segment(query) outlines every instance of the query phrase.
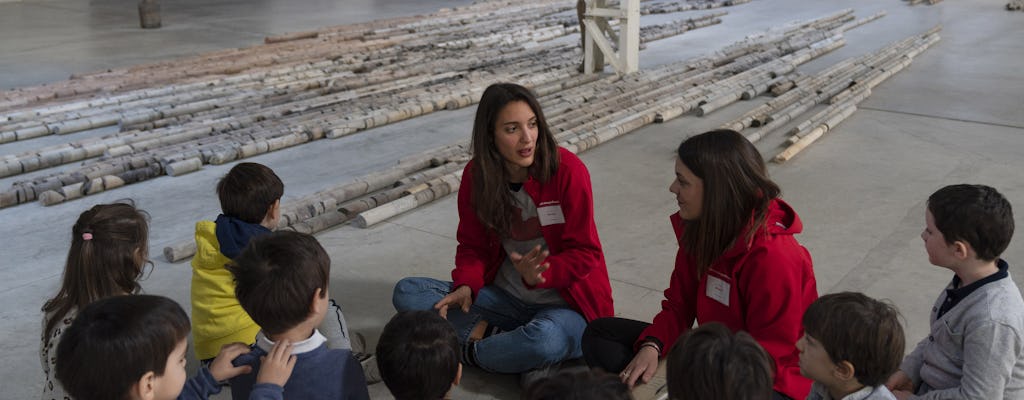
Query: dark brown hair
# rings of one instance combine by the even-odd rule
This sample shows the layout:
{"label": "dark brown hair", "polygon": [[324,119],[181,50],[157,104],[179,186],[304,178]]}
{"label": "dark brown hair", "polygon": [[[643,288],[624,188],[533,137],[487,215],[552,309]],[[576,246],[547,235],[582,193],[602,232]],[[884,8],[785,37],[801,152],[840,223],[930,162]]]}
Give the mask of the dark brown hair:
{"label": "dark brown hair", "polygon": [[59,321],[67,316],[72,309],[80,310],[92,302],[110,296],[137,293],[140,288],[138,281],[148,260],[148,214],[136,208],[130,199],[118,203],[97,205],[82,213],[72,228],[71,244],[66,260],[61,287],[56,295],[43,304],[42,311],[48,316],[43,333],[43,342],[46,346],[50,340],[51,332]]}
{"label": "dark brown hair", "polygon": [[928,209],[933,216],[936,227],[942,234],[949,245],[959,240],[968,243],[982,261],[992,261],[997,259],[1008,246],[1015,228],[1011,205],[996,189],[983,185],[958,184],[944,187],[931,195],[928,200]]}
{"label": "dark brown hair", "polygon": [[509,83],[498,83],[490,86],[484,91],[478,106],[474,122],[472,136],[473,161],[474,165],[472,173],[472,200],[477,216],[484,225],[502,236],[507,234],[515,201],[509,190],[510,177],[506,164],[495,143],[495,134],[498,115],[509,103],[520,101],[525,102],[536,116],[538,135],[534,151],[535,159],[529,170],[530,176],[543,183],[548,181],[556,172],[559,164],[559,158],[557,145],[547,123],[539,103],[533,93],[525,87]]}
{"label": "dark brown hair", "polygon": [[667,377],[669,398],[675,400],[690,399],[743,400],[768,400],[772,398],[775,367],[774,361],[762,347],[748,334],[742,331],[734,334],[725,326],[714,321],[689,331],[672,347],[667,358]]}
{"label": "dark brown hair", "polygon": [[806,335],[821,343],[833,363],[848,362],[854,366],[855,376],[862,385],[874,387],[885,383],[886,379],[898,369],[904,354],[905,339],[898,313],[894,306],[871,298],[861,293],[851,292],[842,292],[822,296],[810,305],[803,316],[803,324]]}
{"label": "dark brown hair", "polygon": [[693,136],[682,142],[677,151],[679,159],[691,172],[703,181],[702,213],[696,220],[688,222],[680,243],[694,258],[698,276],[705,274],[715,260],[736,243],[744,229],[749,226],[748,241],[764,226],[770,202],[781,194],[781,189],[768,176],[764,161],[757,148],[743,136],[733,130],[719,129]]}
{"label": "dark brown hair", "polygon": [[553,376],[541,379],[526,390],[521,397],[524,400],[628,400],[632,399],[629,387],[620,380],[618,376],[598,370],[589,370],[580,372],[565,371]]}
{"label": "dark brown hair", "polygon": [[236,297],[243,308],[258,325],[269,335],[280,334],[305,321],[311,313],[310,304],[317,289],[321,289],[321,296],[327,296],[330,270],[330,259],[326,252],[313,236],[291,231],[279,231],[266,235],[254,237],[243,251],[226,267],[234,276]]}
{"label": "dark brown hair", "polygon": [[79,400],[92,400],[125,399],[133,385],[143,376],[152,370],[157,377],[164,374],[168,359],[179,343],[186,338],[190,330],[189,320],[183,309],[175,302],[165,297],[148,295],[123,295],[101,299],[83,308],[63,335],[57,349],[55,376],[70,396]]}
{"label": "dark brown hair", "polygon": [[271,205],[283,196],[284,188],[283,183],[273,170],[261,164],[249,162],[244,162],[236,165],[218,182],[216,190],[221,204],[222,212],[226,215],[237,218],[248,223],[259,224],[265,217]]}
{"label": "dark brown hair", "polygon": [[450,323],[433,311],[401,311],[387,323],[382,332],[375,352],[381,377],[396,400],[435,400],[445,398],[457,376],[460,362],[460,347],[454,329]]}

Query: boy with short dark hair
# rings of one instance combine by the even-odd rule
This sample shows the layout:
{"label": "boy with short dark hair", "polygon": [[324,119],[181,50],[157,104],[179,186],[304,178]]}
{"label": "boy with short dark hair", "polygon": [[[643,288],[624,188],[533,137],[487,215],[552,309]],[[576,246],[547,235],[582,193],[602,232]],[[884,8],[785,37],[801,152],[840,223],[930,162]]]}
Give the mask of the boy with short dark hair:
{"label": "boy with short dark hair", "polygon": [[422,310],[400,312],[387,323],[382,332],[376,350],[378,367],[384,382],[396,400],[435,400],[447,398],[450,391],[461,379],[462,367],[457,336],[451,324],[435,312]]}
{"label": "boy with short dark hair", "polygon": [[761,400],[769,400],[773,398],[773,384],[776,364],[766,351],[748,333],[741,331],[734,333],[727,327],[720,323],[714,322],[702,325],[685,333],[672,348],[667,356],[666,374],[668,394],[669,399]]}
{"label": "boy with short dark hair", "polygon": [[897,311],[893,306],[873,299],[861,293],[843,292],[822,296],[809,306],[803,317],[804,336],[795,344],[800,351],[800,373],[814,381],[808,400],[895,400],[894,396],[884,385],[887,378],[898,369],[904,353],[904,335]]}
{"label": "boy with short dark hair", "polygon": [[[163,400],[178,399],[204,399],[221,391],[218,381],[252,371],[249,367],[235,367],[230,364],[232,359],[249,351],[245,345],[238,343],[224,346],[208,368],[203,366],[196,376],[186,382],[185,373],[185,355],[189,330],[188,317],[178,304],[166,297],[147,295],[126,295],[105,298],[92,303],[79,312],[70,327],[64,332],[57,350],[56,376],[70,396],[78,400],[141,399]],[[256,380],[251,398],[281,399],[281,388],[288,379],[295,360],[287,354],[291,346],[285,341],[272,350]]]}
{"label": "boy with short dark hair", "polygon": [[[258,372],[261,368],[260,356],[266,354],[276,342],[287,340],[293,344],[293,354],[298,358],[290,381],[284,386],[284,397],[294,399],[369,399],[368,392],[362,368],[349,349],[328,349],[326,339],[317,329],[330,307],[328,288],[330,268],[330,259],[323,247],[311,235],[286,231],[255,237],[227,268],[234,275],[236,296],[242,307],[262,329],[257,336],[251,352],[236,359],[235,366],[249,365]],[[254,383],[250,374],[231,378],[232,398],[237,400],[248,398]]]}
{"label": "boy with short dark hair", "polygon": [[959,184],[944,187],[929,197],[926,215],[926,228],[921,234],[931,264],[952,270],[955,274],[951,282],[939,295],[931,313],[931,331],[904,360],[899,369],[886,383],[898,398],[943,399],[1019,399],[1024,397],[1024,300],[1008,272],[1008,263],[998,257],[1009,245],[1014,229],[1012,209],[1008,201],[995,189],[984,185]]}
{"label": "boy with short dark hair", "polygon": [[[194,345],[197,358],[207,361],[215,355],[220,347],[231,342],[253,343],[260,328],[238,303],[232,278],[225,266],[243,250],[252,238],[269,234],[277,228],[281,217],[281,198],[285,189],[281,180],[269,167],[256,163],[244,162],[236,165],[218,182],[216,190],[223,211],[215,221],[199,221],[196,225],[195,237],[197,252],[191,263],[193,268],[191,296]],[[340,309],[332,305],[331,317],[320,330],[327,336],[331,348],[351,348],[347,327]]]}

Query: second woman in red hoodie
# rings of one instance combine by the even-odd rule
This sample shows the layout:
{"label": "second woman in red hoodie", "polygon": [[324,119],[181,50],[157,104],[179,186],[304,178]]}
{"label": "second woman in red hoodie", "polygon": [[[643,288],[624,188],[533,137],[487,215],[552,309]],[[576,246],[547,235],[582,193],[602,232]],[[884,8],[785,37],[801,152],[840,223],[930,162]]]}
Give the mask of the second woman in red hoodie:
{"label": "second woman in red hoodie", "polygon": [[776,369],[774,388],[776,398],[804,399],[812,383],[800,374],[795,344],[802,334],[801,318],[805,310],[818,296],[809,252],[792,236],[802,231],[802,224],[793,209],[779,198],[780,188],[768,178],[763,159],[755,147],[739,133],[728,130],[715,130],[688,138],[679,146],[671,192],[676,196],[678,211],[670,217],[679,246],[669,287],[665,292],[662,308],[651,323],[615,318],[595,320],[589,325],[583,339],[584,354],[589,365],[618,373],[630,385],[648,381],[656,371],[659,358],[667,354],[678,338],[696,323],[720,322],[734,331],[746,331],[773,357]]}

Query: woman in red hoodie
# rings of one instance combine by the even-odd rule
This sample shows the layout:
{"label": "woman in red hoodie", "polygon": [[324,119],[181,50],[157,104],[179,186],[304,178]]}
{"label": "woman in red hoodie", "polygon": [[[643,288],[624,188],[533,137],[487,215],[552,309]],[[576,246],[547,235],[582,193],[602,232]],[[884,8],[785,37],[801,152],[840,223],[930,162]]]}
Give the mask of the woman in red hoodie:
{"label": "woman in red hoodie", "polygon": [[715,130],[688,138],[679,146],[674,179],[669,188],[676,196],[679,210],[670,217],[679,246],[669,288],[665,292],[662,308],[651,323],[615,318],[597,319],[588,326],[583,339],[585,357],[590,366],[618,373],[628,385],[647,382],[657,370],[659,358],[667,354],[678,338],[696,323],[720,322],[734,331],[747,331],[773,357],[776,369],[773,387],[777,398],[804,399],[812,382],[800,374],[795,344],[802,334],[801,318],[807,306],[817,298],[816,285],[809,252],[792,236],[802,230],[802,224],[793,209],[779,198],[780,188],[768,178],[764,161],[755,147],[739,133],[729,130]]}
{"label": "woman in red hoodie", "polygon": [[515,84],[494,84],[485,90],[478,106],[472,135],[473,158],[464,170],[458,197],[459,222],[455,263],[451,282],[428,278],[404,278],[396,284],[392,298],[397,311],[435,309],[453,324],[463,347],[463,362],[492,372],[520,373],[582,356],[581,337],[588,321],[614,315],[609,279],[593,216],[593,203],[589,173],[581,161],[572,153],[557,146],[536,97],[527,89]]}

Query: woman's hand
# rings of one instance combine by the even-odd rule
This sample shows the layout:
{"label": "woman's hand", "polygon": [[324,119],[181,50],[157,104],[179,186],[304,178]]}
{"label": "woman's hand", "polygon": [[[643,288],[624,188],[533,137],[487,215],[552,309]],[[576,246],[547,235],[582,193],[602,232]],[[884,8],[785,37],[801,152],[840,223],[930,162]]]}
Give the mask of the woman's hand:
{"label": "woman's hand", "polygon": [[460,286],[437,302],[434,307],[442,318],[447,318],[447,313],[449,306],[453,304],[461,308],[464,313],[468,313],[472,304],[472,291],[469,286],[465,285]]}
{"label": "woman's hand", "polygon": [[636,355],[620,374],[620,379],[631,388],[638,383],[645,383],[649,382],[656,372],[658,367],[659,355],[658,351],[652,346],[642,346]]}
{"label": "woman's hand", "polygon": [[288,340],[284,339],[275,344],[271,350],[267,355],[261,357],[261,368],[257,375],[256,383],[270,383],[283,387],[291,375],[296,362],[296,356],[292,355],[292,345]]}
{"label": "woman's hand", "polygon": [[550,253],[546,250],[541,251],[541,246],[537,245],[529,252],[525,255],[521,255],[515,252],[510,253],[509,256],[516,270],[522,277],[525,283],[531,286],[534,286],[545,281],[541,274],[549,268],[549,264],[543,262]]}

